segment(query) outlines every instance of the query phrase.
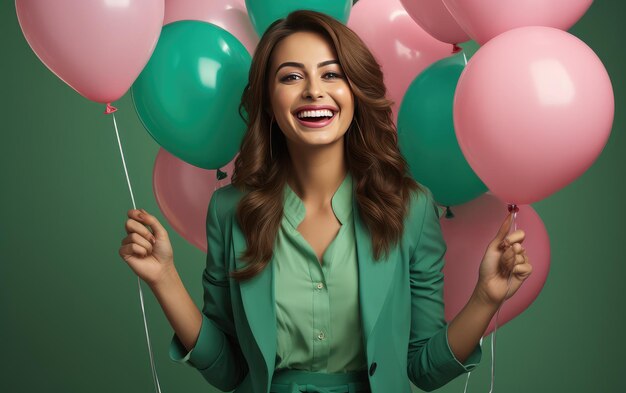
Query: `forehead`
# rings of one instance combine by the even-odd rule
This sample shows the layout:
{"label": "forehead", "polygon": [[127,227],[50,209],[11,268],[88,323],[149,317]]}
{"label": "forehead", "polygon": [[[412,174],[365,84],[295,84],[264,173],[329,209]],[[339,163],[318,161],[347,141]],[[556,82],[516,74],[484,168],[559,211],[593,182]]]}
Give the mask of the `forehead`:
{"label": "forehead", "polygon": [[276,45],[272,54],[271,65],[272,70],[275,70],[281,63],[289,61],[303,63],[306,67],[313,66],[322,61],[337,58],[336,52],[331,41],[330,41],[320,34],[312,32],[296,32],[283,39]]}

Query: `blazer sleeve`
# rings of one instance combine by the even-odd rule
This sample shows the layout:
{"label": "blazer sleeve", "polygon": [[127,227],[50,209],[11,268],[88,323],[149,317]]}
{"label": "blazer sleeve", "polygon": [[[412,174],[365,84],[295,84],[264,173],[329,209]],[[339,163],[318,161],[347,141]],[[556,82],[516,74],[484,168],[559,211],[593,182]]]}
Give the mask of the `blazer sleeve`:
{"label": "blazer sleeve", "polygon": [[247,366],[236,337],[231,306],[229,280],[225,264],[224,247],[224,239],[217,215],[219,189],[213,193],[209,204],[206,221],[207,239],[207,250],[206,267],[202,276],[202,280],[204,304],[202,310],[202,322],[196,345],[188,353],[175,333],[172,338],[169,349],[169,357],[173,360],[196,368],[210,384],[224,391],[230,391],[240,384],[247,372]]}
{"label": "blazer sleeve", "polygon": [[[442,270],[444,266],[444,255],[447,248],[441,230],[439,219],[441,213],[430,190],[424,186],[426,192],[419,195],[423,200],[423,221],[418,241],[410,261],[411,315],[411,328],[408,352],[408,377],[419,388],[426,391],[431,391],[444,385],[461,374],[473,370],[481,360],[482,350],[479,343],[464,364],[456,358],[450,348],[447,335],[448,325],[444,317],[444,302],[443,298],[444,278]],[[418,209],[421,211],[422,204],[417,203]]]}

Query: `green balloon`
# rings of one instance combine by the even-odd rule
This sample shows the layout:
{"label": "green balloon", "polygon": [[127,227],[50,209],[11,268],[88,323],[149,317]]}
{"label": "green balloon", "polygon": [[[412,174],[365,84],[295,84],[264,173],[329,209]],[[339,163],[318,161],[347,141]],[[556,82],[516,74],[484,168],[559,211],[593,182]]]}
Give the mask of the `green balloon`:
{"label": "green balloon", "polygon": [[249,17],[258,35],[262,36],[266,29],[276,20],[286,17],[290,12],[301,9],[312,10],[324,13],[335,18],[345,24],[348,20],[352,5],[352,0],[250,0],[246,0],[245,2]]}
{"label": "green balloon", "polygon": [[238,111],[241,96],[248,79],[251,58],[245,47],[229,32],[215,25],[200,21],[184,20],[165,25],[162,29],[157,45],[149,61],[131,88],[132,96],[137,113],[144,126],[157,143],[170,153],[191,165],[206,169],[217,169],[229,163],[239,150],[241,141],[246,131],[246,126]]}
{"label": "green balloon", "polygon": [[474,40],[470,40],[463,43],[457,44],[458,46],[462,48],[462,53],[459,54],[462,56],[463,51],[465,53],[468,60],[477,52],[480,47],[478,43]]}
{"label": "green balloon", "polygon": [[402,153],[409,165],[411,174],[416,180],[430,188],[435,198],[440,204],[448,206],[465,203],[483,194],[488,188],[477,176],[467,162],[459,146],[454,129],[453,118],[453,99],[458,80],[465,67],[465,62],[462,52],[434,63],[420,73],[408,88],[401,103],[398,118],[398,142]]}

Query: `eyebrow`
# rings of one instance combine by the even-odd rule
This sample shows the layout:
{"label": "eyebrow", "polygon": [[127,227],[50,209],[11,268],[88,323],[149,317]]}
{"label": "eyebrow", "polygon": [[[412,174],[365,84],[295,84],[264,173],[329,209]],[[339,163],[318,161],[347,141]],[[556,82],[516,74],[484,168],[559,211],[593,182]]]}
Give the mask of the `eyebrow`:
{"label": "eyebrow", "polygon": [[[277,74],[280,69],[287,66],[291,66],[300,68],[304,69],[304,64],[296,62],[287,62],[283,63],[277,68],[276,73]],[[338,60],[334,59],[330,59],[332,60],[328,60],[318,63],[317,66],[318,68],[331,64],[339,64]]]}

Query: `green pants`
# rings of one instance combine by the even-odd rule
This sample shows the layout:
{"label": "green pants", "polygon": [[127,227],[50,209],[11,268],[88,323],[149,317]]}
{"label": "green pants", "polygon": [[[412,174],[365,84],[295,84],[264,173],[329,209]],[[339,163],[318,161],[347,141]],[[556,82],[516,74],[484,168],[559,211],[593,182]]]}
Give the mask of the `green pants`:
{"label": "green pants", "polygon": [[298,393],[302,392],[313,393],[371,393],[367,371],[360,371],[344,373],[324,373],[284,369],[274,373],[270,389],[270,393]]}

